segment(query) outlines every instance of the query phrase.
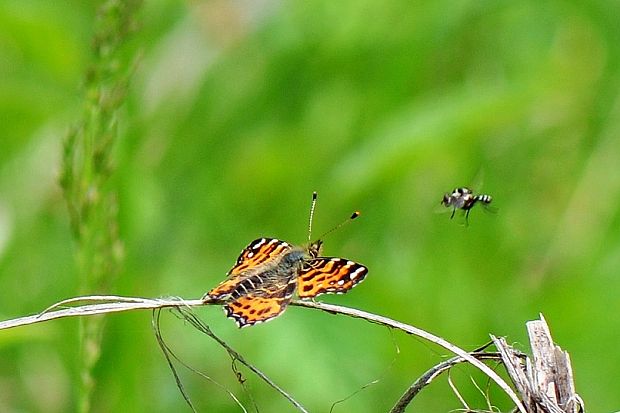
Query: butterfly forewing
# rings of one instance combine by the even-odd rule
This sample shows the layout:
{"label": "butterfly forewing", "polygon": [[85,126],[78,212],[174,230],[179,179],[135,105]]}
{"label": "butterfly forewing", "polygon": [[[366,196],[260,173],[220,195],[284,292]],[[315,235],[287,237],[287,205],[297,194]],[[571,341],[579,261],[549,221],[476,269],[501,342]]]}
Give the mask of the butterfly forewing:
{"label": "butterfly forewing", "polygon": [[288,250],[289,250],[293,247],[287,242],[272,238],[260,238],[251,242],[240,254],[235,265],[230,270],[226,275],[231,275],[238,274],[250,268],[255,268],[258,266],[266,263]]}
{"label": "butterfly forewing", "polygon": [[298,296],[301,298],[312,298],[324,293],[345,293],[363,280],[368,273],[368,269],[364,266],[360,264],[346,259],[329,257],[320,257],[308,261],[307,264],[300,272],[297,279],[298,288]]}
{"label": "butterfly forewing", "polygon": [[[248,283],[247,279],[251,277],[248,270],[255,271],[262,266],[268,266],[270,262],[293,247],[286,242],[272,238],[260,238],[253,241],[242,251],[235,264],[228,273],[228,278],[207,293],[206,296],[212,299],[228,299],[235,290],[238,290],[243,283]],[[242,288],[247,292],[249,288]],[[249,286],[253,285],[250,279]]]}

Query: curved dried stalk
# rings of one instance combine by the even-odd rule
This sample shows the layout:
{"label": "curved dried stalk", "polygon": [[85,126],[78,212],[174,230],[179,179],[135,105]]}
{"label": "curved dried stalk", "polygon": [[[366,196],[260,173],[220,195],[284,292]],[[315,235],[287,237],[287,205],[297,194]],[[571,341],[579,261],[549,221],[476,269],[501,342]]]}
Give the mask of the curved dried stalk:
{"label": "curved dried stalk", "polygon": [[317,309],[325,311],[334,314],[344,314],[356,318],[360,318],[373,323],[389,327],[398,329],[410,335],[414,335],[436,344],[461,357],[479,369],[498,385],[513,401],[520,412],[526,413],[525,408],[519,398],[509,385],[495,372],[490,368],[480,361],[473,357],[466,351],[456,346],[442,338],[407,324],[402,323],[382,316],[355,309],[318,302],[296,300],[291,303],[293,305]]}
{"label": "curved dried stalk", "polygon": [[229,390],[226,387],[207,375],[195,369],[184,362],[180,359],[166,343],[162,335],[160,323],[161,319],[161,308],[153,309],[152,318],[152,326],[155,333],[156,339],[174,377],[177,387],[188,405],[193,412],[197,412],[197,411],[185,389],[178,374],[173,362],[173,359],[192,372],[204,378],[217,386],[226,392],[237,405],[241,408],[244,413],[248,413],[248,412],[239,399]]}
{"label": "curved dried stalk", "polygon": [[[429,385],[434,379],[444,372],[449,370],[456,365],[467,361],[463,357],[457,356],[440,363],[428,370],[413,383],[404,393],[392,408],[389,413],[400,413],[404,412],[406,408],[417,394],[425,387]],[[490,353],[486,352],[473,352],[469,354],[478,360],[494,360],[501,361],[501,355],[497,352]]]}
{"label": "curved dried stalk", "polygon": [[[158,299],[153,299],[113,296],[86,296],[64,300],[50,307],[51,310],[36,315],[0,322],[0,330],[41,322],[63,317],[82,316],[142,309],[152,309],[170,307],[183,308],[214,304],[221,304],[217,302],[211,302],[198,299],[192,300],[184,300],[180,298]],[[334,314],[341,314],[365,320],[369,322],[400,330],[410,335],[414,335],[436,344],[461,357],[479,369],[498,385],[513,401],[519,411],[523,413],[528,413],[519,398],[509,385],[493,370],[467,352],[442,338],[410,325],[396,321],[386,317],[347,307],[311,301],[293,300],[291,305],[315,309]],[[58,310],[55,310],[58,306],[82,301],[91,302],[104,302],[99,304],[90,304]]]}
{"label": "curved dried stalk", "polygon": [[189,322],[191,324],[197,329],[207,335],[214,340],[227,351],[233,362],[237,361],[245,366],[261,379],[285,398],[298,410],[304,413],[309,413],[306,409],[290,395],[269,378],[269,377],[256,367],[245,360],[243,356],[233,349],[223,340],[214,334],[208,325],[201,321],[195,314],[185,307],[177,307],[175,310],[179,312],[182,318]]}
{"label": "curved dried stalk", "polygon": [[[185,389],[180,377],[178,374],[173,362],[173,358],[188,368],[175,354],[168,346],[165,342],[161,333],[160,322],[161,309],[159,308],[153,310],[151,323],[155,333],[156,339],[171,371],[175,380],[176,385],[187,405],[189,406],[193,413],[198,413]],[[232,393],[230,393],[235,401],[243,408],[243,406]],[[247,412],[243,409],[245,413]]]}
{"label": "curved dried stalk", "polygon": [[[153,299],[116,296],[83,296],[64,300],[51,306],[39,314],[7,320],[0,322],[0,330],[38,323],[55,319],[67,317],[86,316],[134,310],[163,308],[185,306],[192,307],[204,305],[203,301],[199,299],[191,300],[184,300],[179,298],[159,299]],[[58,310],[52,310],[62,305],[77,302],[103,302],[99,304],[89,304],[76,307],[65,308]]]}

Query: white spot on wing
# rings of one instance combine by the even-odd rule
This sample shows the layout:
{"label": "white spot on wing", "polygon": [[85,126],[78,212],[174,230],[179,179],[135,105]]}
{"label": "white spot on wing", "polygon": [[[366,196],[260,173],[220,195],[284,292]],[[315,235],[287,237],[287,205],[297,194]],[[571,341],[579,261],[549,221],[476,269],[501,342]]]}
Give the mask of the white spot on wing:
{"label": "white spot on wing", "polygon": [[359,268],[350,274],[350,279],[352,280],[356,278],[363,272],[364,272],[364,268],[362,267]]}
{"label": "white spot on wing", "polygon": [[261,238],[257,243],[253,245],[252,249],[259,249],[266,241],[266,239],[265,238]]}

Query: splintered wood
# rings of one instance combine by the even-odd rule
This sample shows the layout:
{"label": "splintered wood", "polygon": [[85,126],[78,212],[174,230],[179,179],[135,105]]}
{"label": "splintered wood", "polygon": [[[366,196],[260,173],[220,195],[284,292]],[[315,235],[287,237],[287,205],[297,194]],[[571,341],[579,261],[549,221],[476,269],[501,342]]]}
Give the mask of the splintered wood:
{"label": "splintered wood", "polygon": [[532,351],[532,357],[523,358],[522,354],[509,345],[504,338],[492,337],[495,345],[501,354],[506,369],[525,405],[528,413],[581,413],[585,411],[583,402],[575,391],[572,371],[569,354],[558,346],[554,345],[549,329],[542,314],[539,319],[526,323]]}

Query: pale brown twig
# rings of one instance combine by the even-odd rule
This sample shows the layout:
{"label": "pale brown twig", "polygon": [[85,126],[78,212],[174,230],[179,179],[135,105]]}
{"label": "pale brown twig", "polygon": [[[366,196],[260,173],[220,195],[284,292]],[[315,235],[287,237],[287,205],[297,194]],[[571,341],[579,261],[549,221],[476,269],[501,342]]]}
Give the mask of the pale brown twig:
{"label": "pale brown twig", "polygon": [[373,323],[389,327],[398,329],[410,335],[414,335],[436,344],[461,357],[482,371],[491,379],[512,399],[516,406],[522,413],[527,413],[521,401],[512,389],[499,375],[486,365],[470,355],[468,352],[456,346],[442,338],[407,324],[402,323],[382,316],[351,308],[333,305],[319,302],[295,300],[290,304],[294,305],[322,310],[334,314],[344,314],[356,318],[360,318]]}
{"label": "pale brown twig", "polygon": [[[133,297],[111,296],[83,296],[61,301],[38,314],[7,320],[0,322],[0,330],[29,325],[60,318],[68,317],[85,316],[135,310],[185,306],[193,307],[204,305],[203,301],[199,299],[191,300],[183,300],[178,298],[162,299],[152,299]],[[80,302],[85,301],[104,302],[99,304],[89,304],[76,307],[71,307],[58,310],[49,310],[68,303]]]}
{"label": "pale brown twig", "polygon": [[173,359],[192,372],[204,378],[217,386],[226,392],[241,409],[244,413],[248,413],[248,412],[239,399],[229,390],[224,386],[209,376],[195,369],[184,362],[180,359],[166,343],[162,335],[160,322],[161,320],[161,308],[153,309],[152,318],[152,325],[158,343],[173,375],[178,388],[186,402],[193,412],[197,412],[181,381],[173,362]]}
{"label": "pale brown twig", "polygon": [[[208,302],[201,300],[185,300],[177,298],[167,299],[151,299],[109,296],[87,296],[61,301],[65,304],[81,301],[106,301],[101,304],[91,304],[59,310],[54,310],[58,305],[51,306],[52,310],[36,315],[0,322],[0,330],[49,320],[63,317],[92,315],[141,309],[150,309],[170,307],[194,307],[209,304],[220,304],[216,302]],[[461,357],[482,371],[502,389],[513,401],[520,412],[527,413],[519,398],[512,389],[500,376],[487,366],[472,356],[466,351],[439,337],[410,325],[396,321],[386,317],[351,308],[318,302],[311,301],[293,300],[291,305],[316,309],[333,314],[342,314],[355,318],[359,318],[377,324],[400,330],[410,335],[414,335],[436,344]]]}
{"label": "pale brown twig", "polygon": [[[395,404],[390,411],[390,413],[402,413],[411,402],[416,395],[425,387],[429,385],[432,381],[442,373],[449,370],[456,365],[467,361],[459,355],[438,364],[430,369],[417,379],[404,393]],[[469,355],[479,360],[494,360],[501,361],[501,356],[499,353],[473,352]]]}
{"label": "pale brown twig", "polygon": [[240,354],[232,348],[223,340],[214,334],[210,327],[203,322],[192,312],[188,308],[180,306],[176,308],[183,318],[191,324],[197,329],[210,337],[226,350],[233,361],[238,361],[245,366],[261,379],[285,398],[298,410],[304,413],[309,413],[306,409],[290,395],[274,382],[264,373],[255,366],[250,363]]}

